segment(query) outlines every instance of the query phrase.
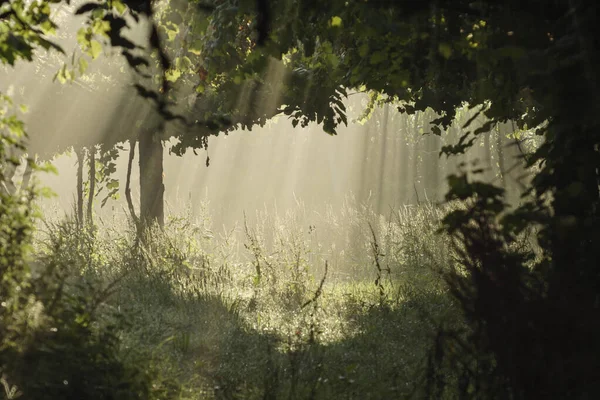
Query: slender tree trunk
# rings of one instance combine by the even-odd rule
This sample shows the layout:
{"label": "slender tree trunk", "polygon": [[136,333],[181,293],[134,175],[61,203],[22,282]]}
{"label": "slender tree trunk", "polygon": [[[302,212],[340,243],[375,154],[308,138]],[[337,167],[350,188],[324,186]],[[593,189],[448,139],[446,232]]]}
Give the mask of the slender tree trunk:
{"label": "slender tree trunk", "polygon": [[414,142],[412,152],[413,152],[412,169],[412,179],[414,194],[414,203],[419,204],[420,202],[418,186],[417,184],[420,184],[422,179],[420,173],[420,159],[421,143],[422,135],[419,130],[419,117],[421,117],[423,125],[425,123],[424,120],[425,115],[421,112],[416,112],[414,118],[413,133],[413,140]]}
{"label": "slender tree trunk", "polygon": [[372,153],[372,145],[371,138],[373,121],[371,119],[364,127],[362,148],[363,154],[363,159],[360,164],[361,166],[358,196],[357,200],[358,204],[361,204],[369,199],[369,191],[371,177],[370,172],[370,168]]}
{"label": "slender tree trunk", "polygon": [[133,162],[135,155],[135,148],[137,141],[133,140],[130,140],[130,148],[128,162],[125,191],[125,195],[128,207],[132,218],[136,227],[139,227],[139,218],[137,217],[131,196],[131,174]]}
{"label": "slender tree trunk", "polygon": [[486,169],[485,174],[486,182],[490,182],[494,178],[492,161],[491,146],[491,142],[490,137],[493,131],[493,127],[490,131],[484,133],[484,141],[485,163],[485,167]]}
{"label": "slender tree trunk", "polygon": [[378,181],[378,187],[377,212],[382,215],[385,211],[383,206],[386,199],[386,184],[390,184],[385,180],[386,164],[388,133],[389,105],[385,103],[384,107],[381,125],[381,139],[379,159],[379,169],[377,177]]}
{"label": "slender tree trunk", "polygon": [[93,202],[95,195],[96,171],[96,146],[91,146],[88,153],[89,159],[89,178],[88,176],[89,184],[88,202],[87,213],[87,222],[90,226],[93,225]]}
{"label": "slender tree trunk", "polygon": [[25,170],[23,174],[22,181],[19,189],[20,191],[24,190],[28,188],[30,184],[32,174],[33,174],[33,164],[37,162],[37,156],[33,156],[35,157],[32,159],[26,158],[25,163]]}
{"label": "slender tree trunk", "polygon": [[[439,176],[439,160],[439,147],[440,137],[432,133],[430,133],[422,137],[425,149],[422,151],[423,155],[423,187],[425,200],[436,202],[439,200],[439,191],[440,187]],[[426,120],[428,124],[432,119],[438,117],[428,112],[426,115]]]}
{"label": "slender tree trunk", "polygon": [[496,136],[496,147],[498,162],[499,175],[501,182],[501,187],[507,190],[507,185],[505,173],[504,137],[505,133],[504,129],[501,128],[505,125],[499,126],[494,129]]}
{"label": "slender tree trunk", "polygon": [[409,117],[407,114],[400,114],[400,123],[401,127],[399,131],[398,143],[398,156],[396,165],[394,170],[399,173],[399,190],[398,194],[399,204],[407,204],[409,201],[411,190],[410,190],[409,179],[409,163],[410,159],[409,142],[409,138],[411,134],[410,130]]}
{"label": "slender tree trunk", "polygon": [[4,169],[4,173],[2,177],[3,181],[1,182],[0,189],[8,195],[13,195],[16,191],[16,187],[13,181],[17,169],[17,165],[12,164],[11,162],[7,162],[3,169]]}
{"label": "slender tree trunk", "polygon": [[77,193],[77,224],[80,228],[83,227],[84,220],[83,209],[83,168],[85,153],[83,148],[76,152],[77,160],[77,181],[76,185]]}
{"label": "slender tree trunk", "polygon": [[140,222],[145,226],[149,226],[154,223],[158,223],[160,227],[164,226],[164,195],[163,172],[163,151],[162,142],[154,135],[150,133],[141,133],[139,139],[139,156],[140,178]]}

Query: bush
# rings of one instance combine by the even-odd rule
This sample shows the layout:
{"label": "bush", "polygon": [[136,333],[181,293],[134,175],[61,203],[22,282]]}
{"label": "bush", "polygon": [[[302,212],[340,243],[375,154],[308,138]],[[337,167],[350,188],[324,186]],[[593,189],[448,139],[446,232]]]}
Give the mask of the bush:
{"label": "bush", "polygon": [[[18,192],[0,191],[0,378],[4,390],[0,394],[0,399],[24,398],[29,399],[132,399],[171,398],[179,389],[174,382],[157,383],[159,376],[147,358],[127,356],[122,352],[120,336],[126,325],[123,315],[107,312],[97,313],[109,293],[102,288],[101,282],[82,274],[82,264],[78,262],[76,249],[61,248],[67,239],[60,231],[48,245],[51,251],[45,256],[32,262],[32,240],[35,220],[34,203],[38,192],[31,188],[23,188]],[[3,167],[15,162],[7,156],[9,150],[22,147],[20,138],[9,132],[1,136],[0,163]],[[2,168],[0,172],[0,184],[7,180]]]}

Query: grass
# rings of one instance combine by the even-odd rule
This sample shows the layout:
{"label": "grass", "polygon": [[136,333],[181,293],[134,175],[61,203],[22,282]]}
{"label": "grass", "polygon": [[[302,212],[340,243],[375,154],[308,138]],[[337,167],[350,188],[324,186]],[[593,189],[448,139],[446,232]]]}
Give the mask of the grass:
{"label": "grass", "polygon": [[297,209],[282,214],[266,209],[244,217],[235,227],[216,229],[211,224],[208,204],[198,218],[187,215],[171,218],[164,231],[153,231],[148,241],[136,241],[135,230],[124,221],[82,231],[67,222],[46,225],[38,234],[36,249],[39,258],[60,257],[73,267],[80,282],[94,282],[88,286],[100,297],[99,314],[122,316],[127,322],[120,331],[122,357],[147,363],[157,370],[155,386],[176,385],[178,398],[193,399],[338,399],[420,398],[425,386],[425,364],[439,324],[458,324],[461,318],[436,271],[453,263],[447,238],[435,233],[445,210],[431,205],[400,208],[383,217],[375,215],[369,207],[349,201],[339,210],[330,209],[324,214],[309,213],[300,203]]}

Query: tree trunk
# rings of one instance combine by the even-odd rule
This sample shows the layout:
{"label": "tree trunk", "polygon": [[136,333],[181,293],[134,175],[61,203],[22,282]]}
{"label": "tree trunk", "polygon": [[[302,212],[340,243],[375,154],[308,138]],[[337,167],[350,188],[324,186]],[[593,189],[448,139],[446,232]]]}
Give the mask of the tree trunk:
{"label": "tree trunk", "polygon": [[77,193],[77,224],[79,228],[83,227],[84,219],[83,212],[83,168],[85,153],[83,148],[76,152],[77,160],[77,181],[76,185]]}
{"label": "tree trunk", "polygon": [[397,138],[399,143],[398,158],[394,171],[398,171],[400,178],[398,196],[399,204],[408,204],[412,191],[410,184],[411,178],[409,173],[410,169],[410,148],[409,141],[412,133],[410,129],[410,122],[408,114],[401,114],[400,117],[401,128],[399,133],[401,137]]}
{"label": "tree trunk", "polygon": [[386,158],[388,150],[388,130],[389,108],[389,104],[385,104],[384,107],[381,123],[381,142],[380,146],[378,180],[378,184],[377,213],[382,214],[385,212],[384,207],[385,202],[387,199],[386,192],[386,184],[390,183],[385,179],[386,173]]}
{"label": "tree trunk", "polygon": [[483,133],[484,137],[485,167],[485,172],[484,174],[485,178],[485,182],[491,182],[494,178],[491,149],[491,139],[490,137],[493,131],[493,127],[490,131]]}
{"label": "tree trunk", "polygon": [[3,179],[0,183],[0,189],[7,195],[14,195],[16,192],[16,187],[13,181],[17,169],[17,165],[7,161],[3,169],[4,174],[0,176]]}
{"label": "tree trunk", "polygon": [[126,178],[125,195],[128,207],[132,218],[137,228],[139,228],[139,218],[137,217],[131,196],[131,174],[133,162],[135,155],[135,147],[137,142],[134,140],[130,140],[130,149],[128,161],[127,175]]}
{"label": "tree trunk", "polygon": [[414,198],[414,202],[409,202],[412,204],[420,204],[419,192],[417,186],[421,181],[420,170],[421,144],[422,134],[420,133],[419,122],[419,117],[421,117],[422,123],[425,124],[424,118],[425,116],[422,112],[418,112],[414,114],[413,135],[413,146],[412,150],[413,154],[412,165],[412,180],[415,197]]}
{"label": "tree trunk", "polygon": [[23,175],[21,184],[19,190],[23,191],[29,188],[32,174],[33,174],[33,165],[37,163],[37,155],[32,158],[33,159],[27,158],[25,160],[25,169]]}
{"label": "tree trunk", "polygon": [[88,151],[89,163],[89,175],[88,179],[89,183],[88,204],[87,213],[87,222],[89,226],[93,225],[93,202],[95,195],[96,171],[96,146],[91,146]]}
{"label": "tree trunk", "polygon": [[497,126],[494,130],[496,134],[496,143],[495,145],[497,154],[498,162],[499,175],[501,183],[501,187],[507,190],[507,185],[505,173],[506,169],[505,170],[504,140],[505,131],[502,126]]}
{"label": "tree trunk", "polygon": [[141,133],[139,139],[139,156],[140,178],[140,222],[147,227],[157,222],[160,227],[164,226],[164,195],[163,172],[163,150],[162,143],[157,136],[150,133]]}

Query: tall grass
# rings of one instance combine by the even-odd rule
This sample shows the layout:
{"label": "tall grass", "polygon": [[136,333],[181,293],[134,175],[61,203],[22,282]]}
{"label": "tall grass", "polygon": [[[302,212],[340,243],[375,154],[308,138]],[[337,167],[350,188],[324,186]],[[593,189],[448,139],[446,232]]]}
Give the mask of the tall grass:
{"label": "tall grass", "polygon": [[135,228],[125,220],[82,230],[70,222],[47,223],[39,230],[35,248],[41,270],[53,259],[72,267],[71,271],[95,296],[98,314],[124,319],[118,334],[121,355],[150,363],[156,371],[154,382],[182,398],[405,398],[423,393],[426,358],[439,325],[460,323],[460,318],[437,272],[453,263],[447,237],[436,233],[445,210],[432,204],[392,209],[387,216],[376,215],[368,205],[360,205],[349,198],[340,209],[329,208],[323,213],[309,212],[300,202],[296,209],[283,212],[266,208],[241,217],[239,223],[229,227],[212,227],[208,204],[196,218],[189,212],[170,218],[164,230],[151,230],[146,238],[137,238]]}

